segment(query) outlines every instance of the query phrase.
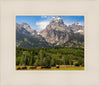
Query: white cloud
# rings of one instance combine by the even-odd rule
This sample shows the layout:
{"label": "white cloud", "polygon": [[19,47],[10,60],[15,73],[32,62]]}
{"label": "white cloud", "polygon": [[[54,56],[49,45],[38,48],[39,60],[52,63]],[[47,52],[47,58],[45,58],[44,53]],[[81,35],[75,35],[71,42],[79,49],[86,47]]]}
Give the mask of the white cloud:
{"label": "white cloud", "polygon": [[41,30],[42,30],[46,28],[46,27],[49,23],[49,21],[43,21],[39,22],[36,22],[36,24],[40,31]]}
{"label": "white cloud", "polygon": [[45,29],[46,27],[53,18],[55,16],[41,16],[41,18],[45,18],[45,20],[37,22],[36,21],[36,25],[38,29],[38,31],[41,30]]}

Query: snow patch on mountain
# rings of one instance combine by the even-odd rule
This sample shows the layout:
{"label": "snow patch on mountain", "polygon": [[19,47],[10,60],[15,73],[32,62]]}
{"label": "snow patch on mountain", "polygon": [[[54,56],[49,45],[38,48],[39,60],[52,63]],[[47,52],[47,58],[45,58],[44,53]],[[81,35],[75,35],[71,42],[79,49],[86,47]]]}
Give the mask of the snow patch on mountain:
{"label": "snow patch on mountain", "polygon": [[83,30],[79,30],[76,32],[83,32]]}

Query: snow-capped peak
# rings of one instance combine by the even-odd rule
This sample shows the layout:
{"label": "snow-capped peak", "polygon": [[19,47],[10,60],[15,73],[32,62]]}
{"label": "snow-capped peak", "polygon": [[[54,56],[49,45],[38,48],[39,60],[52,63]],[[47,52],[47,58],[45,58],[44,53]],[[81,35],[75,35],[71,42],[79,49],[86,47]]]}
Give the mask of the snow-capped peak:
{"label": "snow-capped peak", "polygon": [[60,20],[62,18],[58,16],[59,17],[52,18],[55,20]]}
{"label": "snow-capped peak", "polygon": [[55,17],[53,17],[52,22],[51,20],[50,25],[55,25],[53,26],[60,25],[58,26],[63,25],[64,25],[63,19],[59,16]]}
{"label": "snow-capped peak", "polygon": [[62,18],[58,17],[56,18],[59,20]]}
{"label": "snow-capped peak", "polygon": [[63,23],[63,19],[59,16],[55,17],[53,17],[52,23],[60,23],[58,22]]}

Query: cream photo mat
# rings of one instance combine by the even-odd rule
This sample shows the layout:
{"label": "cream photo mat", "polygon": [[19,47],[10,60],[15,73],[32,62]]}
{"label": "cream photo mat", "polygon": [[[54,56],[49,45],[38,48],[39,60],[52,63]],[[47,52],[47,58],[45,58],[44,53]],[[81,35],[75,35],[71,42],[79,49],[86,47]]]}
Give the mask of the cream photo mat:
{"label": "cream photo mat", "polygon": [[[2,0],[1,3],[0,11],[1,22],[0,39],[1,43],[0,48],[1,48],[0,59],[1,62],[0,67],[1,72],[0,73],[0,85],[3,86],[100,86],[100,61],[99,56],[100,58],[99,50],[100,52],[100,45],[99,47],[100,42],[100,38],[99,33],[100,35],[99,25],[100,21],[99,20],[99,0],[90,0],[86,1],[82,0],[78,0],[74,1],[74,0],[69,1],[65,0],[61,1],[47,1],[43,0],[39,1],[40,0],[35,1],[29,0],[31,1],[26,1],[24,0],[20,1],[14,0],[16,1],[12,1]],[[85,56],[85,70],[79,71],[34,71],[17,71],[15,70],[16,64],[15,66],[16,60],[15,62],[16,56],[16,31],[16,15],[67,15],[65,16],[70,15],[68,16],[75,15],[83,15],[85,18],[85,29],[84,37],[85,35],[85,52],[84,50]]]}

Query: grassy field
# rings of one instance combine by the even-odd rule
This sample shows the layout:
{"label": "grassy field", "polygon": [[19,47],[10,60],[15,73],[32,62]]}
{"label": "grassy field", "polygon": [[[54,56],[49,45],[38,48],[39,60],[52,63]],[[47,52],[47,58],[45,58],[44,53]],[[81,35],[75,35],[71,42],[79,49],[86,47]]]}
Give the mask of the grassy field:
{"label": "grassy field", "polygon": [[[76,66],[66,65],[68,66],[63,66],[62,68],[62,66],[58,68],[55,66],[56,67],[46,68],[41,68],[41,66],[36,67],[36,68],[33,66],[16,66],[16,70],[84,70],[84,67],[82,66]],[[32,69],[33,68],[35,69]]]}

